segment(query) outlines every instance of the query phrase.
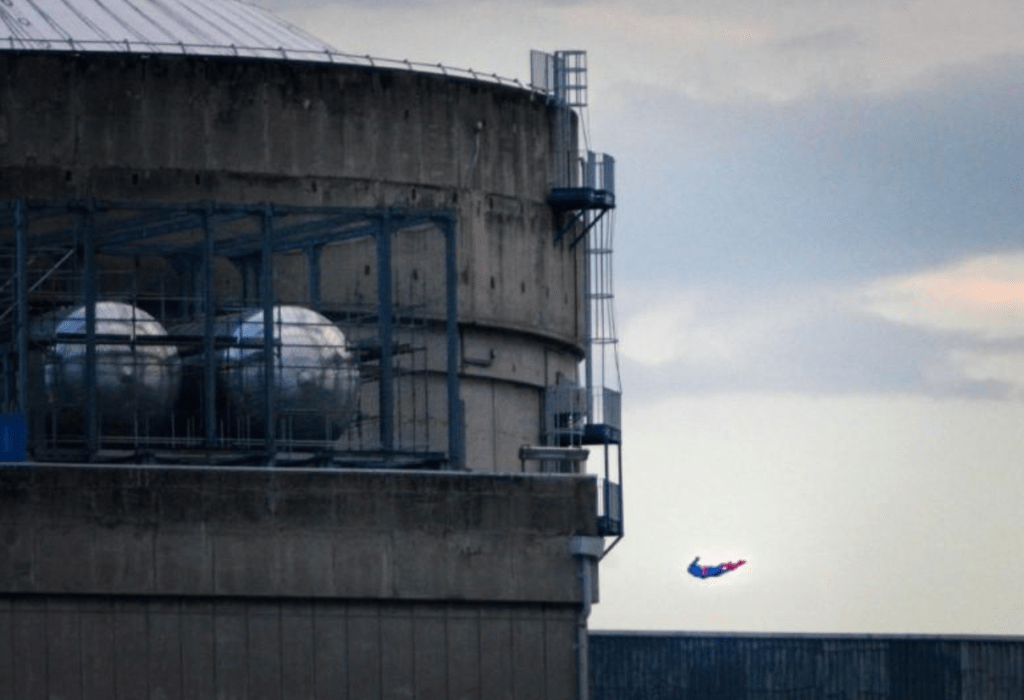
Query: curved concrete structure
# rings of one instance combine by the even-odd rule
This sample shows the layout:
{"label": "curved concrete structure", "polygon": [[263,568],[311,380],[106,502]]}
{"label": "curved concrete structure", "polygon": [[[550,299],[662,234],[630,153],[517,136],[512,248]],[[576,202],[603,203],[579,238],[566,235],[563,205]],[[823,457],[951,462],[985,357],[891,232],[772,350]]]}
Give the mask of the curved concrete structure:
{"label": "curved concrete structure", "polygon": [[[234,0],[0,0],[0,407],[28,408],[29,467],[0,470],[0,630],[0,697],[279,697],[285,688],[302,697],[587,699],[587,616],[597,597],[597,561],[604,551],[596,476],[582,474],[462,473],[539,471],[519,453],[581,417],[580,393],[544,404],[574,377],[584,352],[584,247],[554,240],[564,217],[547,204],[556,164],[555,143],[565,147],[573,122],[543,94],[516,87],[440,74],[311,60],[303,63],[291,44],[277,57],[247,51],[237,23],[217,20],[244,7]],[[109,327],[89,321],[63,341],[85,345],[81,426],[60,427],[32,407],[45,386],[45,357],[68,310],[113,302],[130,304],[159,322],[168,335],[132,339],[132,348],[175,346],[182,388],[166,434],[115,436],[102,423],[97,355],[112,340]],[[94,50],[118,38],[102,14],[112,9],[123,29],[136,28],[137,8],[151,6],[196,14],[220,32],[204,57],[181,26],[182,51],[171,53],[149,34],[106,52]],[[2,35],[17,10],[72,7],[88,16],[99,43],[79,34],[36,47]],[[345,336],[324,359],[330,369],[351,355],[357,365],[312,381],[307,353],[290,353],[284,333],[250,333],[239,322],[266,330],[282,307],[302,307],[293,319],[306,337],[335,326]],[[245,402],[232,401],[231,366],[253,356],[264,359],[245,375]],[[298,419],[310,406],[326,424],[326,439],[306,439]],[[346,428],[349,392],[314,391],[350,380],[359,382],[353,424]]]}
{"label": "curved concrete structure", "polygon": [[[0,51],[0,201],[21,199],[60,202],[84,199],[178,203],[210,202],[308,206],[454,208],[457,222],[457,302],[465,467],[478,470],[519,471],[517,451],[521,444],[539,444],[544,387],[574,375],[583,351],[581,282],[582,250],[553,244],[555,216],[545,202],[551,183],[553,109],[542,96],[526,90],[421,73],[343,65],[217,57]],[[417,339],[427,351],[416,372],[430,379],[415,413],[396,408],[396,431],[409,433],[426,420],[426,449],[445,451],[448,423],[444,397],[445,240],[429,227],[403,230],[392,235],[392,296],[396,306],[415,307],[425,329]],[[313,305],[336,321],[343,310],[376,303],[377,271],[372,238],[320,246],[316,283],[302,254],[275,254],[273,265],[275,303]],[[240,298],[246,273],[227,264],[218,266],[214,281],[218,305]],[[161,293],[188,288],[187,272],[153,259],[142,261],[161,268]],[[400,355],[395,361],[398,394],[409,380]],[[124,294],[128,289],[106,280],[99,294]],[[96,260],[103,277],[113,279],[111,263]],[[359,340],[361,331],[342,327],[348,337]]]}

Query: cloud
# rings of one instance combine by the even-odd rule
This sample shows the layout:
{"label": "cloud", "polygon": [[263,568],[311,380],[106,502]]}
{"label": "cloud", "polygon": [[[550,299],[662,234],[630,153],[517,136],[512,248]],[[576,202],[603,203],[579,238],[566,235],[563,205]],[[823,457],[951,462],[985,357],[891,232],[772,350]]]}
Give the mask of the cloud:
{"label": "cloud", "polygon": [[517,54],[529,49],[588,48],[600,61],[603,74],[594,81],[600,94],[605,85],[626,82],[663,86],[698,100],[729,101],[751,99],[787,101],[819,93],[896,91],[932,69],[1020,50],[1019,38],[1024,32],[1024,8],[998,0],[978,0],[969,4],[956,0],[897,4],[868,0],[847,3],[719,1],[680,3],[657,0],[639,2],[536,0],[513,4],[487,0],[436,0],[414,3],[409,0],[384,2],[311,0],[264,0],[260,3],[343,50],[392,58],[442,63],[522,78],[526,63]]}
{"label": "cloud", "polygon": [[805,34],[783,38],[774,44],[775,50],[783,52],[816,53],[832,52],[843,49],[862,48],[869,44],[866,33],[861,29],[847,25],[839,27],[831,27]]}
{"label": "cloud", "polygon": [[945,332],[956,333],[978,340],[1024,339],[1024,252],[1010,254],[988,255],[971,258],[937,270],[881,280],[868,286],[860,295],[860,303],[870,312],[894,322]]}
{"label": "cloud", "polygon": [[[1014,279],[1018,263],[1024,268],[1023,255],[987,256],[944,269],[856,285],[832,284],[800,285],[748,290],[676,283],[619,283],[618,311],[624,388],[631,394],[658,398],[681,394],[785,393],[812,396],[885,395],[1010,399],[1024,399],[1024,298]],[[966,276],[971,285],[957,282]]]}
{"label": "cloud", "polygon": [[1019,246],[1024,215],[1024,189],[1018,153],[1024,152],[1024,137],[1015,125],[1024,88],[1024,57],[1016,55],[936,72],[909,92],[897,95],[825,96],[782,104],[709,104],[660,89],[631,86],[616,99],[630,110],[614,116],[614,127],[602,129],[601,147],[617,156],[618,222],[623,233],[616,270],[679,279],[688,283],[765,287],[794,282],[825,284],[854,283],[940,266],[968,256],[1009,251]]}
{"label": "cloud", "polygon": [[927,377],[932,386],[949,388],[986,387],[1007,397],[1024,398],[1024,252],[972,257],[942,268],[914,274],[879,280],[856,293],[856,300],[867,312],[894,323],[921,329],[941,339],[936,345],[944,349],[928,368]]}
{"label": "cloud", "polygon": [[666,284],[622,283],[619,308],[624,385],[632,395],[656,396],[748,392],[830,395],[870,393],[917,393],[938,391],[963,392],[965,388],[948,382],[938,385],[930,379],[946,348],[928,331],[892,323],[863,312],[850,301],[850,292],[839,286],[815,285],[743,290]]}
{"label": "cloud", "polygon": [[676,365],[699,371],[740,371],[756,360],[766,341],[787,322],[781,309],[754,311],[735,307],[736,300],[726,300],[724,291],[717,294],[708,290],[679,288],[668,285],[657,291],[645,285],[642,289],[635,287],[629,289],[627,307],[633,309],[620,326],[622,330],[621,352],[626,359],[654,368]]}
{"label": "cloud", "polygon": [[962,376],[973,382],[989,383],[1003,388],[1008,395],[1016,399],[1024,399],[1024,348],[1013,351],[990,349],[976,349],[956,350],[950,353],[950,363],[957,368]]}

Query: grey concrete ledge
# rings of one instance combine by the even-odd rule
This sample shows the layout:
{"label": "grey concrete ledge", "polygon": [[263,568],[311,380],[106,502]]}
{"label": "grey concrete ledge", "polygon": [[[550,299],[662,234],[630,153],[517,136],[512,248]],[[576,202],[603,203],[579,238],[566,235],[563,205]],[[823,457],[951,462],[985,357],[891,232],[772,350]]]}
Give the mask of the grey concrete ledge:
{"label": "grey concrete ledge", "polygon": [[476,600],[567,603],[579,602],[578,566],[568,548],[571,537],[596,535],[596,481],[595,477],[351,470],[221,469],[34,464],[0,469],[0,592],[251,597],[272,596],[414,600]]}

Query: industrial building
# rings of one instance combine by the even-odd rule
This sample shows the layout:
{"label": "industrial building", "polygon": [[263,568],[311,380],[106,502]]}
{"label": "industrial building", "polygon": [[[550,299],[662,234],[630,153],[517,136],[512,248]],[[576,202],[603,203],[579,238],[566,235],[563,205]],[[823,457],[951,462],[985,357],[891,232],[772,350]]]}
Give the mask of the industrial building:
{"label": "industrial building", "polygon": [[587,696],[587,614],[597,598],[597,562],[623,533],[621,426],[611,287],[615,160],[582,144],[578,120],[588,101],[584,51],[532,52],[529,83],[445,67],[346,55],[255,6],[236,0],[3,0],[0,9],[0,403],[4,415],[0,496],[0,697],[217,698],[562,698]]}
{"label": "industrial building", "polygon": [[595,700],[693,700],[711,697],[720,700],[817,700],[827,698],[847,700],[1011,700],[1024,697],[1024,640],[1020,637],[933,635],[898,635],[688,632],[593,632],[590,639],[591,697]]}

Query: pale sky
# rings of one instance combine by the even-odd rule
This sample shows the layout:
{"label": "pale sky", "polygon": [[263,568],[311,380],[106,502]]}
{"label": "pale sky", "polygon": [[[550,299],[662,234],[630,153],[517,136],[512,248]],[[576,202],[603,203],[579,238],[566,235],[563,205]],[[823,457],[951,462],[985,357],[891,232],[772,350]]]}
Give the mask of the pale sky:
{"label": "pale sky", "polygon": [[[616,297],[624,396],[625,539],[601,562],[601,603],[594,608],[591,629],[1024,634],[1024,526],[1024,130],[1024,5],[1017,0],[658,0],[489,2],[472,0],[259,0],[280,15],[345,52],[452,65],[529,81],[528,50],[587,49],[590,69],[589,145],[617,158]],[[748,565],[717,580],[697,581],[684,572],[697,554],[707,563],[744,558]]]}

